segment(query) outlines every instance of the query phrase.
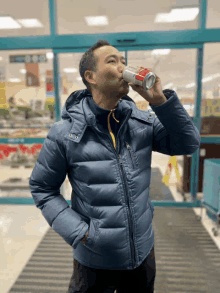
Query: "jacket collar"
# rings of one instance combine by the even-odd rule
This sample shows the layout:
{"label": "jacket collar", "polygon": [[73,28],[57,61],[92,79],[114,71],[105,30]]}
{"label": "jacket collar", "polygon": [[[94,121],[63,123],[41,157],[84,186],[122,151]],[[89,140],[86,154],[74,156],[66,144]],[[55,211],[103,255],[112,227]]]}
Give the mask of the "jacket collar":
{"label": "jacket collar", "polygon": [[[66,101],[62,110],[61,118],[64,120],[71,120],[72,125],[69,131],[65,136],[67,138],[73,141],[78,143],[82,138],[84,134],[87,127],[96,125],[96,118],[94,114],[90,108],[87,99],[88,96],[91,96],[91,93],[86,89],[82,90],[76,91],[70,95]],[[125,116],[129,112],[131,112],[131,117],[140,120],[150,123],[153,123],[154,115],[148,112],[140,111],[136,106],[134,101],[128,96],[123,96],[119,101],[118,106],[119,110],[123,112]]]}

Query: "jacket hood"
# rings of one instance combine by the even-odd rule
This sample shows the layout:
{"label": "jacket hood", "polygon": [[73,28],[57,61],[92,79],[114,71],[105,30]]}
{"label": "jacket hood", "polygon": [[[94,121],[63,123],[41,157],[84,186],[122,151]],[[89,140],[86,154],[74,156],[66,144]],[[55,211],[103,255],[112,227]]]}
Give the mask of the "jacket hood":
{"label": "jacket hood", "polygon": [[[71,113],[76,112],[76,108],[74,106],[79,103],[82,99],[88,96],[92,96],[90,92],[86,89],[82,89],[84,90],[79,90],[75,91],[72,93],[70,95],[67,99],[62,109],[61,119],[67,119],[71,118]],[[125,100],[135,103],[129,96],[126,95],[122,97],[121,100]],[[81,108],[77,107],[77,112],[79,112],[79,110],[81,114],[83,114],[83,109]],[[80,110],[81,109],[81,111]]]}

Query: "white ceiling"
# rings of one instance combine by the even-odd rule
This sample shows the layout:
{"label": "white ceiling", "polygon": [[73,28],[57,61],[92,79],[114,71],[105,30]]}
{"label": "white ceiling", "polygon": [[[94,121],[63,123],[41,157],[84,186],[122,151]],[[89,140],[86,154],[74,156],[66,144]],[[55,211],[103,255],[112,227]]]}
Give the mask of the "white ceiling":
{"label": "white ceiling", "polygon": [[[169,12],[171,8],[184,2],[186,5],[188,0],[156,0],[152,1],[140,0],[110,0],[112,1],[102,0],[91,1],[85,0],[78,1],[64,0],[57,0],[58,22],[58,34],[75,34],[103,33],[137,31],[166,31],[173,30],[194,29],[198,29],[198,16],[194,21],[174,23],[153,23],[157,13],[164,13]],[[173,83],[175,87],[183,87],[190,83],[195,82],[196,74],[196,57],[197,53],[196,49],[186,49],[184,50],[171,50],[170,54],[159,58],[153,57],[150,51],[134,51],[128,53],[128,65],[140,65],[153,68],[160,77],[164,86],[169,83]],[[50,33],[49,15],[49,1],[41,0],[36,1],[32,0],[8,0],[2,2],[0,8],[0,14],[12,15],[15,19],[30,18],[36,18],[40,20],[44,26],[43,28],[34,29],[0,30],[0,37],[6,37],[36,35],[44,35]],[[0,55],[3,59],[0,63],[0,67],[6,67],[6,79],[13,78],[24,78],[25,75],[21,74],[19,70],[25,68],[24,64],[9,64],[9,56],[17,54],[30,54],[51,52],[51,50],[18,50],[16,51],[0,51]],[[204,65],[203,78],[220,72],[220,43],[205,45]],[[63,69],[67,67],[74,67],[78,69],[79,61],[82,54],[78,53],[72,54],[60,54],[59,59],[60,71],[62,75],[67,75],[68,79],[75,82],[75,78],[79,76],[79,73],[73,74],[64,74]],[[220,27],[220,9],[219,0],[208,0],[208,10],[207,27]],[[97,15],[107,15],[109,19],[109,26],[105,27],[88,27],[83,16],[95,16]],[[46,70],[52,70],[53,66],[52,60],[49,60],[47,64],[40,63],[40,75],[44,78]],[[220,79],[203,84],[205,88],[210,89],[220,84]],[[199,0],[190,0],[190,5],[195,1]]]}
{"label": "white ceiling", "polygon": [[[140,0],[92,0],[94,1],[86,0],[75,1],[69,0],[56,0],[57,4],[58,34],[81,34],[100,33],[123,32],[156,31],[162,31],[192,29],[198,29],[198,16],[194,21],[170,23],[154,23],[157,13],[168,13],[173,8],[181,5],[183,6],[196,4],[200,0],[156,0],[152,1]],[[17,1],[13,0],[1,1],[0,12],[1,15],[10,15],[16,19],[29,18],[37,18],[43,24],[44,28],[32,28],[10,29],[4,30],[0,29],[0,37],[25,36],[45,35],[50,34],[49,9],[49,0],[21,0]],[[220,27],[220,7],[219,0],[207,0],[208,5],[207,22],[207,28]],[[87,26],[84,16],[96,16],[98,15],[106,15],[109,20],[109,25],[101,27],[91,27]]]}

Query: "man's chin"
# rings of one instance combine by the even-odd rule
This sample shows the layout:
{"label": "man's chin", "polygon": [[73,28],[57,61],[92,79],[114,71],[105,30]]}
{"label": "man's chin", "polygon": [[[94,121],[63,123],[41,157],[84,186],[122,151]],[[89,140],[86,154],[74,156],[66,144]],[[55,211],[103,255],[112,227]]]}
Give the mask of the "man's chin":
{"label": "man's chin", "polygon": [[127,86],[123,87],[122,92],[124,92],[126,94],[130,93],[129,92],[129,86],[125,87]]}
{"label": "man's chin", "polygon": [[113,89],[113,88],[107,90],[108,93],[112,92],[111,93],[111,94],[122,97],[123,96],[128,94],[129,92],[129,86],[121,86],[121,87]]}

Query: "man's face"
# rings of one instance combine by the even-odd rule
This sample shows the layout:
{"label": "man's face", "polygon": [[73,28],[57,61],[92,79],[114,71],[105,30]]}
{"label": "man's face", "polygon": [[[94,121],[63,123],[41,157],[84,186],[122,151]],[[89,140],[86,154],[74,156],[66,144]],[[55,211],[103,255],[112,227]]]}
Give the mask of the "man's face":
{"label": "man's face", "polygon": [[96,89],[103,93],[110,94],[108,93],[116,94],[122,96],[126,95],[129,91],[129,87],[127,82],[122,79],[122,72],[126,65],[126,61],[124,57],[122,57],[119,51],[115,47],[111,46],[104,46],[95,50],[94,53],[97,59],[97,70],[94,75],[94,79],[95,83],[94,85]]}

